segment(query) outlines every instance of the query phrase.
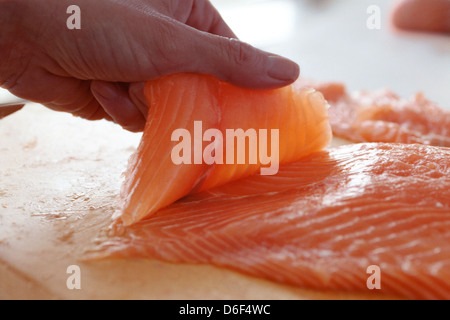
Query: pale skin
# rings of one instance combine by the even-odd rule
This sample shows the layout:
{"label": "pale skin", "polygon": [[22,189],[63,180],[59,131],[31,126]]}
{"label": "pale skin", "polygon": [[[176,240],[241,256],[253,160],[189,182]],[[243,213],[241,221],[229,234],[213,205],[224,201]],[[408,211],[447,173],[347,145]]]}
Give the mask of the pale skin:
{"label": "pale skin", "polygon": [[[141,131],[145,125],[147,110],[142,91],[144,81],[168,74],[179,72],[193,72],[210,74],[239,86],[257,89],[275,88],[290,84],[299,77],[299,66],[288,59],[265,52],[239,41],[209,1],[202,0],[0,0],[0,85],[19,97],[42,104],[54,110],[67,112],[91,120],[108,119],[131,131]],[[393,13],[393,24],[404,28],[443,32],[449,32],[450,0],[400,0]],[[67,9],[73,3],[82,9],[82,30],[70,30],[66,27]],[[0,109],[0,119],[20,109],[22,105]]]}

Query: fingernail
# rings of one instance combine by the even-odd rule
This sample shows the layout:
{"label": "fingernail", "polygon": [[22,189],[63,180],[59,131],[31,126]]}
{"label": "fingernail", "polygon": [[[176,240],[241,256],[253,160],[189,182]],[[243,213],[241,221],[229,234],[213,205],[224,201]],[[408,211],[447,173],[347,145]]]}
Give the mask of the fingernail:
{"label": "fingernail", "polygon": [[298,65],[294,62],[285,58],[278,56],[269,56],[269,65],[267,73],[272,78],[280,81],[293,82],[298,78],[300,73],[300,69]]}

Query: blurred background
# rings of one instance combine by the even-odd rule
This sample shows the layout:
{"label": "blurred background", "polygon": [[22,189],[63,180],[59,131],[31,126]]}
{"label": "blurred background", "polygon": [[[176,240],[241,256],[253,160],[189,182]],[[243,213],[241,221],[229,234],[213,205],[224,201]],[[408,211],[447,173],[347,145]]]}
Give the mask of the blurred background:
{"label": "blurred background", "polygon": [[[390,24],[390,13],[395,0],[215,0],[211,0],[240,39],[259,48],[285,56],[299,63],[303,77],[319,80],[341,81],[347,84],[349,90],[372,90],[388,87],[403,97],[409,97],[419,91],[424,92],[428,98],[443,107],[450,109],[450,36],[408,32],[395,30]],[[368,29],[367,22],[371,16],[367,9],[373,5],[380,9],[381,24],[379,29]]]}

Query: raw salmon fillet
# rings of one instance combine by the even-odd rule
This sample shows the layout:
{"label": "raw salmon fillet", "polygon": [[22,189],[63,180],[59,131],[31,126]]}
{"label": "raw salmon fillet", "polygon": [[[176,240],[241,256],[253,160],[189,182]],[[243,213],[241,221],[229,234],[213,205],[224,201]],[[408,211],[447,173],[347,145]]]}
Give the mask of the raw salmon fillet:
{"label": "raw salmon fillet", "polygon": [[374,291],[391,296],[414,299],[450,299],[450,149],[420,145],[392,144],[379,143],[350,145],[327,151],[317,152],[289,165],[282,166],[277,176],[256,175],[187,197],[160,211],[150,218],[127,228],[117,225],[101,242],[100,246],[91,252],[91,257],[140,258],[154,258],[176,263],[210,264],[235,270],[254,276],[305,288],[368,293],[367,280],[371,276],[367,272],[368,266],[379,266],[381,273],[381,290]]}
{"label": "raw salmon fillet", "polygon": [[371,92],[363,91],[344,95],[340,98],[330,102],[330,121],[334,135],[356,142],[382,142],[415,143],[438,146],[450,147],[450,112],[439,107],[419,93],[409,99],[403,99],[387,89]]}
{"label": "raw salmon fillet", "polygon": [[[280,89],[266,91],[242,89],[209,76],[192,74],[176,74],[146,83],[145,92],[149,107],[148,121],[139,148],[130,161],[120,198],[120,208],[114,218],[122,220],[126,225],[130,225],[155,213],[160,209],[193,192],[198,192],[258,173],[263,165],[260,160],[254,164],[229,164],[175,164],[171,156],[173,149],[179,142],[171,142],[171,136],[175,130],[186,129],[195,136],[194,122],[201,121],[203,131],[210,129],[218,129],[225,134],[226,130],[279,130],[279,164],[293,162],[316,151],[322,150],[329,144],[332,136],[328,118],[328,105],[321,94],[312,89],[301,88],[295,85],[288,86]],[[209,144],[200,141],[200,145],[204,148]],[[196,148],[192,138],[192,149]],[[250,153],[247,143],[246,154]]]}
{"label": "raw salmon fillet", "polygon": [[418,93],[409,99],[405,99],[400,97],[387,88],[375,91],[362,91],[349,93],[343,84],[336,82],[320,82],[307,79],[303,79],[296,82],[300,88],[304,87],[313,88],[322,93],[331,106],[329,111],[330,121],[334,135],[355,142],[393,142],[411,144],[415,143],[438,146],[450,147],[450,111],[445,110],[426,98],[422,93]]}

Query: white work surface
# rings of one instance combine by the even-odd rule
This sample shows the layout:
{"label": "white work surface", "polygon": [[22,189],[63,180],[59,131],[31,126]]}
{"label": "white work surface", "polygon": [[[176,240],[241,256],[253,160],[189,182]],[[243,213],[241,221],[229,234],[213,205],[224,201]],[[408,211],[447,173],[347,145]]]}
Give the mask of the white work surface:
{"label": "white work surface", "polygon": [[[0,299],[26,298],[87,299],[145,298],[150,299],[264,299],[369,298],[372,294],[354,296],[337,293],[321,293],[280,285],[211,266],[177,265],[149,260],[118,260],[84,263],[79,259],[101,230],[109,224],[128,158],[138,144],[140,135],[126,132],[117,126],[104,121],[90,122],[75,118],[67,114],[52,112],[38,105],[29,105],[23,110],[0,121]],[[421,90],[432,100],[450,109],[450,37],[444,36],[393,32],[388,23],[388,1],[342,0],[253,1],[215,0],[214,2],[240,37],[258,47],[290,57],[301,65],[303,76],[314,79],[343,81],[353,90],[389,87],[402,96],[408,96]],[[382,10],[382,30],[368,30],[366,26],[367,6],[377,3]],[[80,265],[82,290],[68,290],[66,268],[71,265]]]}
{"label": "white work surface", "polygon": [[[401,96],[406,98],[421,90],[431,100],[450,110],[450,35],[421,34],[395,30],[391,25],[389,17],[394,0],[277,0],[273,1],[261,0],[213,0],[227,22],[235,32],[239,38],[259,48],[285,56],[299,63],[303,77],[324,80],[345,82],[350,90],[371,90],[388,87]],[[381,8],[381,30],[370,30],[367,26],[367,21],[370,16],[367,11],[372,4]]]}

